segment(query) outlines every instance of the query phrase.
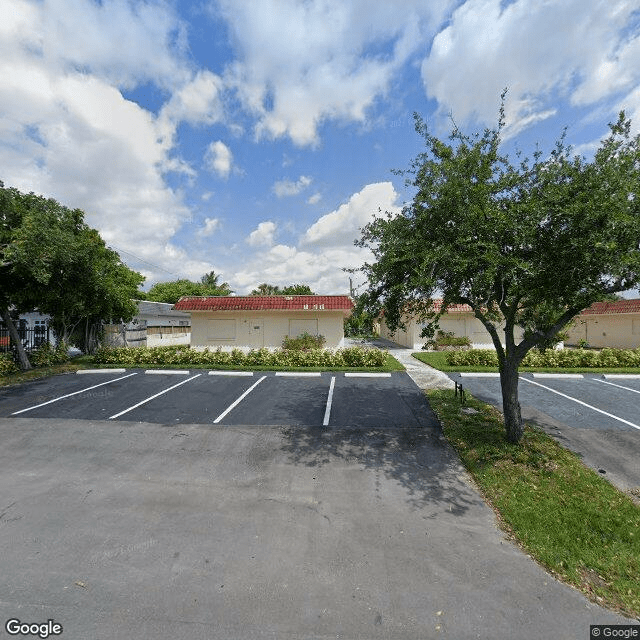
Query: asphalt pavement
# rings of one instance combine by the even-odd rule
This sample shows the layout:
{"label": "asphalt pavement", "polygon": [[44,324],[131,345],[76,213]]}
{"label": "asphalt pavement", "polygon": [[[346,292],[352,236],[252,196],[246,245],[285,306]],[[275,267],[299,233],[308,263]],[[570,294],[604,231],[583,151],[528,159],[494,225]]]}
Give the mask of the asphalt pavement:
{"label": "asphalt pavement", "polygon": [[[32,383],[0,398],[3,415],[48,402],[42,409],[66,406],[76,417],[36,416],[40,408],[0,419],[0,619],[34,623],[52,620],[63,626],[62,638],[279,639],[325,638],[366,639],[484,638],[499,639],[588,639],[590,624],[629,623],[627,619],[590,603],[577,591],[556,581],[502,535],[492,512],[471,483],[431,413],[419,411],[407,376],[360,380],[326,374],[308,379],[266,378],[216,424],[215,420],[261,377],[213,379],[189,374],[137,374],[120,382],[77,393],[84,386],[102,384],[85,376],[63,376],[50,380],[51,388]],[[406,410],[405,419],[386,425],[370,421],[375,405],[384,411],[392,386],[401,379],[395,393]],[[176,422],[169,405],[203,416],[195,407],[205,401],[211,404],[207,423]],[[157,401],[165,422],[147,422],[137,410],[151,411]],[[333,398],[328,424],[323,425],[333,376]],[[113,414],[147,399],[154,398],[118,417]],[[88,407],[102,419],[80,418]],[[248,424],[250,416],[259,416],[264,424]]]}
{"label": "asphalt pavement", "polygon": [[[595,470],[623,491],[637,491],[640,487],[640,379],[605,376],[598,374],[548,375],[527,373],[520,376],[519,395],[523,420],[543,429],[564,446],[578,454],[586,465]],[[451,373],[451,378],[461,383],[465,389],[475,397],[501,409],[502,401],[499,378],[485,375]]]}

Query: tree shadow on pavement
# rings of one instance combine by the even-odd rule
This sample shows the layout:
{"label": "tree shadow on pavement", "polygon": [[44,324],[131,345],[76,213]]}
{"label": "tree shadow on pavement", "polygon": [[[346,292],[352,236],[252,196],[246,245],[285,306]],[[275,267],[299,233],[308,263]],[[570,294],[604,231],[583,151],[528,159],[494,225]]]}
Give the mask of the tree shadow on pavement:
{"label": "tree shadow on pavement", "polygon": [[379,471],[388,479],[396,482],[405,489],[408,503],[415,509],[436,506],[444,508],[453,515],[463,515],[469,508],[483,502],[477,493],[470,488],[464,478],[458,457],[441,435],[439,428],[407,427],[360,428],[356,427],[289,427],[282,430],[284,438],[282,449],[293,464],[317,468],[338,462],[356,465],[363,469]]}

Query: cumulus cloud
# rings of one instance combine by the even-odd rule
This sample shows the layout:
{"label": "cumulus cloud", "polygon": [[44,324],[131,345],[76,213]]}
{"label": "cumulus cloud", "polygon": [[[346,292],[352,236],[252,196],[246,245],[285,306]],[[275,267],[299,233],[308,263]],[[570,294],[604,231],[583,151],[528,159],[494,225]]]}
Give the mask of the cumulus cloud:
{"label": "cumulus cloud", "polygon": [[326,0],[322,2],[309,2],[305,0],[283,0],[277,3],[267,0],[244,3],[233,0],[221,0],[216,5],[229,25],[239,60],[228,68],[227,81],[236,88],[243,105],[257,116],[257,137],[276,138],[287,135],[297,146],[318,145],[318,126],[327,119],[362,123],[376,98],[385,94],[395,71],[425,45],[427,38],[446,15],[455,0],[390,0],[373,3],[368,0]]}
{"label": "cumulus cloud", "polygon": [[171,240],[191,214],[180,193],[166,185],[162,172],[172,167],[191,172],[181,160],[170,157],[172,142],[162,138],[164,120],[123,96],[123,88],[150,81],[180,96],[165,113],[170,113],[174,123],[180,118],[209,119],[211,99],[199,105],[184,87],[198,86],[182,52],[182,25],[167,3],[151,2],[135,4],[121,0],[107,0],[99,4],[85,0],[46,0],[38,4],[21,0],[5,0],[0,6],[0,166],[4,167],[2,178],[7,185],[53,197],[68,206],[84,209],[87,223],[99,230],[108,244],[132,257],[129,263],[151,277],[166,277],[166,273],[201,274],[212,265],[191,258]]}
{"label": "cumulus cloud", "polygon": [[276,223],[270,221],[266,221],[260,223],[256,229],[250,233],[250,235],[246,238],[246,242],[251,246],[272,245],[274,241],[274,237],[277,227]]}
{"label": "cumulus cloud", "polygon": [[209,218],[205,218],[203,226],[198,230],[197,234],[202,237],[207,237],[213,234],[219,229],[221,225],[221,221],[217,218]]}
{"label": "cumulus cloud", "polygon": [[151,81],[168,88],[186,79],[186,48],[185,27],[169,3],[154,0],[135,4],[121,0],[108,0],[98,3],[87,0],[45,0],[39,4],[22,0],[4,0],[0,9],[0,32],[5,45],[24,48],[41,57],[50,66],[61,70],[90,69],[93,75],[122,88],[135,86],[140,82]]}
{"label": "cumulus cloud", "polygon": [[508,135],[514,135],[524,128],[554,115],[556,111],[550,101],[564,96],[575,104],[591,103],[626,87],[635,87],[640,78],[638,37],[629,41],[626,29],[635,4],[624,0],[567,0],[561,3],[521,0],[505,3],[501,0],[467,0],[456,9],[448,25],[434,38],[430,53],[422,63],[422,75],[427,96],[438,100],[441,114],[452,112],[458,121],[478,120],[483,123],[495,124],[500,92],[507,86],[509,91],[506,107]]}
{"label": "cumulus cloud", "polygon": [[161,110],[158,121],[161,136],[166,147],[172,146],[178,123],[187,122],[193,125],[209,125],[220,121],[223,116],[223,104],[221,96],[223,85],[221,78],[207,70],[201,70],[177,89]]}
{"label": "cumulus cloud", "polygon": [[311,184],[312,180],[309,176],[301,176],[296,182],[286,179],[284,179],[275,183],[272,188],[277,197],[285,197],[298,195]]}
{"label": "cumulus cloud", "polygon": [[359,229],[371,221],[380,211],[385,212],[397,213],[400,209],[397,203],[398,195],[391,182],[384,182],[367,185],[359,192],[351,196],[348,202],[341,205],[338,209],[319,218],[305,233],[302,239],[303,244],[319,246],[350,246],[359,236]]}
{"label": "cumulus cloud", "polygon": [[334,211],[322,216],[305,231],[297,245],[273,244],[273,233],[276,225],[272,222],[262,223],[248,238],[254,238],[253,246],[262,247],[246,265],[234,273],[233,284],[240,293],[248,292],[262,281],[284,286],[297,282],[309,284],[313,290],[323,294],[333,294],[348,293],[349,276],[342,269],[357,269],[366,261],[374,258],[369,250],[354,246],[353,241],[359,237],[359,227],[372,220],[380,211],[398,212],[400,208],[397,203],[398,195],[389,181],[366,186]]}
{"label": "cumulus cloud", "polygon": [[233,158],[231,150],[221,141],[214,141],[208,147],[205,156],[205,162],[210,170],[223,178],[228,178],[232,168],[232,162]]}

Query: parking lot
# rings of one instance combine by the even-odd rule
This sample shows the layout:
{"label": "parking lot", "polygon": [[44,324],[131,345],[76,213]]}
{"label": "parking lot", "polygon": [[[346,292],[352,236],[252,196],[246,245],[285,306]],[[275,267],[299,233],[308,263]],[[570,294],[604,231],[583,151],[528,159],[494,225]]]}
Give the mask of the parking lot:
{"label": "parking lot", "polygon": [[235,375],[196,370],[179,373],[110,370],[102,373],[68,374],[0,390],[0,484],[4,501],[0,502],[0,619],[34,622],[49,620],[64,627],[63,639],[170,638],[177,640],[343,638],[355,640],[421,640],[428,637],[511,639],[516,628],[520,639],[587,637],[590,624],[623,624],[629,620],[588,602],[581,593],[554,580],[498,530],[493,512],[476,492],[438,428],[424,428],[433,418],[423,394],[404,372],[368,378],[328,372],[309,376],[276,375],[272,372]]}
{"label": "parking lot", "polygon": [[[584,462],[623,489],[634,489],[640,486],[640,377],[609,374],[559,374],[528,373],[520,375],[519,394],[523,418],[527,421],[543,428],[566,446],[579,454]],[[502,409],[502,396],[498,374],[453,373],[449,376],[475,397]]]}
{"label": "parking lot", "polygon": [[203,370],[123,370],[102,370],[59,376],[0,391],[0,416],[144,422],[166,424],[197,424],[279,426],[372,427],[425,426],[434,425],[434,417],[422,393],[406,373],[256,372],[207,371]]}

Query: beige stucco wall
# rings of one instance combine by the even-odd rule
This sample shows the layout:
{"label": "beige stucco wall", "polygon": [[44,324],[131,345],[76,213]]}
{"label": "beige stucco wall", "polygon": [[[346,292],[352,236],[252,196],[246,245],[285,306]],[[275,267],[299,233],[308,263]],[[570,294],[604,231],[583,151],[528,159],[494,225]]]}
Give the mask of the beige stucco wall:
{"label": "beige stucco wall", "polygon": [[[462,313],[458,312],[453,314],[445,314],[439,321],[440,331],[451,332],[458,337],[468,336],[474,348],[494,348],[491,337],[481,322],[470,313]],[[406,329],[391,333],[383,319],[381,325],[381,336],[394,341],[405,347],[417,350],[421,349],[426,340],[420,336],[424,324],[412,319],[405,319]],[[515,338],[518,343],[522,338],[523,331],[516,326]],[[499,331],[503,331],[503,325],[500,325]]]}
{"label": "beige stucco wall", "polygon": [[[304,331],[323,335],[326,339],[325,348],[336,348],[344,344],[343,315],[340,311],[309,312],[275,311],[249,312],[235,311],[231,312],[191,312],[191,346],[221,347],[225,349],[240,348],[280,348],[286,336],[294,337]],[[221,338],[223,334],[227,337]]]}
{"label": "beige stucco wall", "polygon": [[628,313],[630,314],[600,315],[592,315],[582,316],[576,320],[574,326],[569,329],[566,344],[573,345],[577,344],[579,340],[584,339],[592,348],[640,348],[640,314]]}

